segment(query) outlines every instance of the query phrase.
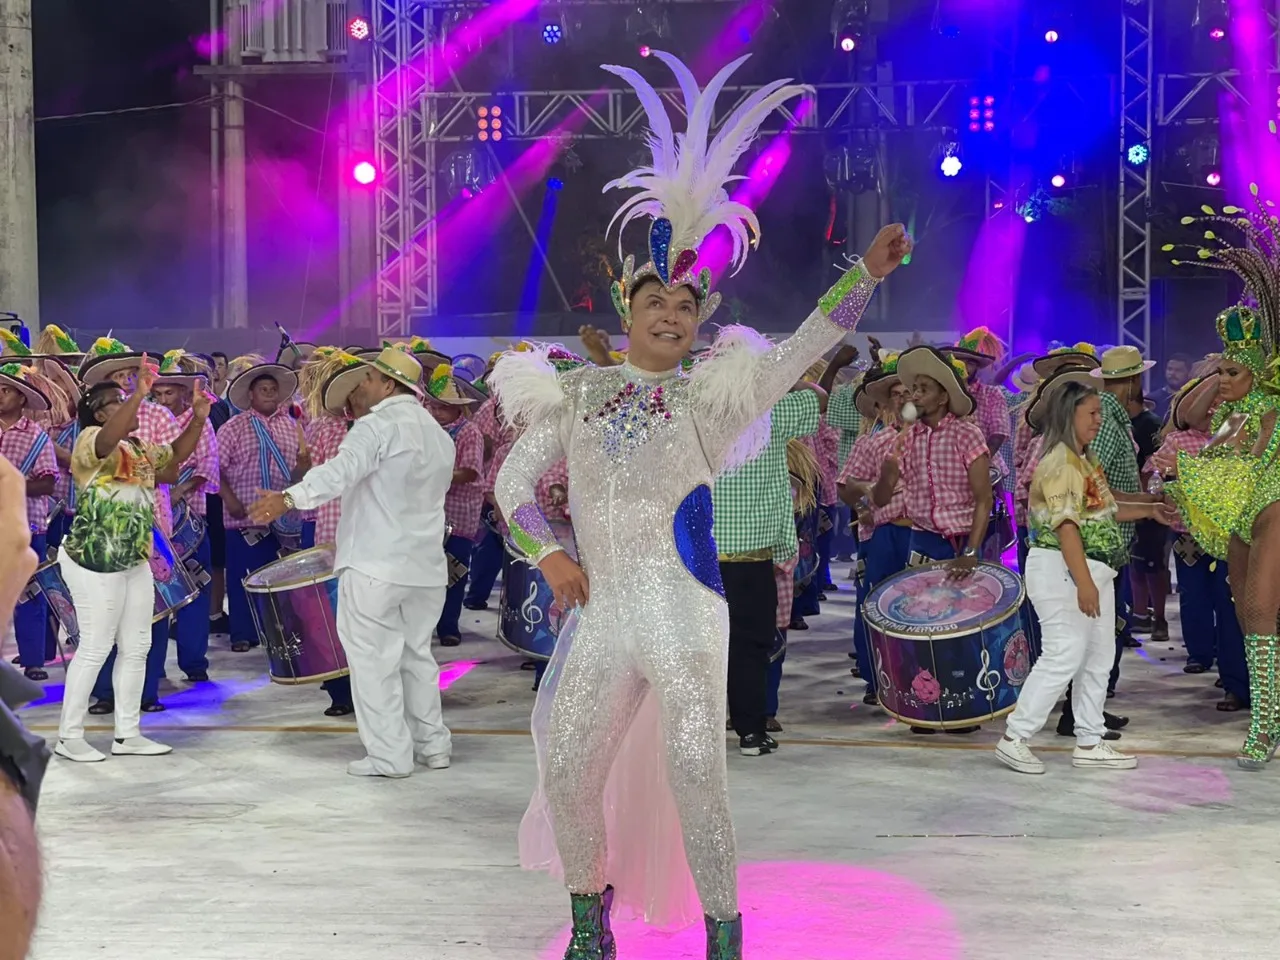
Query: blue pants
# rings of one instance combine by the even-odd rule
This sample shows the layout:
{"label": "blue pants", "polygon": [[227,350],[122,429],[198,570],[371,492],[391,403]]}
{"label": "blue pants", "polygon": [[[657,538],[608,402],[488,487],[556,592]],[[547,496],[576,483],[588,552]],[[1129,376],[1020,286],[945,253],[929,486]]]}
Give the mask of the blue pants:
{"label": "blue pants", "polygon": [[[195,599],[175,613],[177,654],[178,666],[185,674],[206,673],[209,666],[208,653],[211,601],[211,584],[206,584]],[[211,568],[211,548],[209,535],[207,530],[194,556],[201,567],[207,571]]]}
{"label": "blue pants", "polygon": [[467,588],[465,594],[465,602],[469,604],[487,603],[502,567],[505,550],[501,537],[486,526],[482,526],[482,537],[473,547]]}
{"label": "blue pants", "polygon": [[[169,622],[167,618],[152,624],[151,645],[148,653],[141,702],[144,705],[159,701],[159,684],[165,673],[165,662],[168,649],[169,635]],[[112,674],[118,651],[118,647],[111,651],[103,665],[93,689],[94,699],[114,701]]]}
{"label": "blue pants", "polygon": [[832,558],[836,531],[836,525],[838,521],[838,506],[822,506],[821,510],[831,524],[831,528],[819,535],[816,546],[819,554],[819,567],[815,578],[818,582],[820,591],[826,589],[833,584],[830,571],[830,562]]}
{"label": "blue pants", "polygon": [[[1024,602],[1025,619],[1029,633],[1029,639],[1033,650],[1038,654],[1041,649],[1041,632],[1040,623],[1029,597]],[[1018,527],[1016,531],[1019,575],[1025,576],[1026,565],[1029,552],[1029,530],[1025,527]]]}
{"label": "blue pants", "polygon": [[321,689],[328,693],[334,706],[353,707],[350,675],[327,680],[321,684]]}
{"label": "blue pants", "polygon": [[852,557],[857,551],[859,544],[851,529],[852,510],[848,505],[841,503],[832,508],[834,525],[833,536],[831,551],[833,556],[840,557]]}
{"label": "blue pants", "polygon": [[[786,658],[785,648],[783,653],[777,660],[770,663],[768,673],[768,685],[766,697],[766,717],[776,717],[779,709],[779,694],[780,684],[783,674],[783,664]],[[786,631],[782,631],[785,638]]]}
{"label": "blue pants", "polygon": [[[448,588],[443,609],[436,627],[437,637],[460,637],[459,619],[468,580],[464,578]],[[458,535],[451,535],[445,546],[446,552],[464,564],[469,564],[475,544],[469,539]]]}
{"label": "blue pants", "polygon": [[[874,586],[906,568],[909,556],[912,533],[911,528],[886,523],[876,528],[871,538],[860,545],[860,555],[865,558],[864,576],[859,583],[858,601],[859,609]],[[855,621],[854,645],[859,672],[867,684],[868,693],[877,690],[876,677],[863,616],[860,611]]]}
{"label": "blue pants", "polygon": [[1249,703],[1249,681],[1243,636],[1228,583],[1228,564],[1207,555],[1201,557],[1190,566],[1175,554],[1180,609],[1184,638],[1190,661],[1210,668],[1216,660],[1224,689],[1245,703]]}
{"label": "blue pants", "polygon": [[[49,610],[47,601],[43,593],[37,593],[33,598],[16,606],[13,615],[14,628],[19,652],[19,665],[25,668],[42,668],[46,662]],[[46,535],[32,533],[31,546],[42,564],[46,553]]]}
{"label": "blue pants", "polygon": [[316,525],[315,521],[304,521],[301,531],[300,541],[301,549],[310,549],[316,547]]}
{"label": "blue pants", "polygon": [[1129,569],[1127,564],[1117,572],[1115,583],[1115,607],[1117,620],[1115,661],[1110,675],[1108,690],[1112,693],[1116,688],[1119,679],[1121,658],[1126,647],[1126,639],[1131,638],[1132,616],[1132,587],[1129,575]]}
{"label": "blue pants", "polygon": [[803,590],[796,593],[793,599],[791,611],[791,621],[807,616],[818,616],[821,612],[820,603],[818,597],[821,591],[821,568],[818,567]]}
{"label": "blue pants", "polygon": [[235,529],[226,531],[226,591],[228,599],[230,638],[232,643],[244,643],[257,647],[260,643],[250,609],[249,602],[243,586],[243,580],[249,573],[274,561],[279,555],[279,543],[271,532],[255,545],[249,545],[245,539],[243,530]]}
{"label": "blue pants", "polygon": [[912,529],[909,550],[909,554],[919,554],[930,560],[939,561],[954,559],[957,553],[954,543],[949,539],[937,533],[918,529]]}

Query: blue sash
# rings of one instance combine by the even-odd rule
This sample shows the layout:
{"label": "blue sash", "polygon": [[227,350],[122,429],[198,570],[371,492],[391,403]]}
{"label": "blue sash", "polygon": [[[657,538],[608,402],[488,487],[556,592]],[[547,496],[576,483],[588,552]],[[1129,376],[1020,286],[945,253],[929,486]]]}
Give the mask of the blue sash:
{"label": "blue sash", "polygon": [[45,447],[51,441],[45,430],[40,430],[27,453],[19,468],[24,477],[28,475]]}
{"label": "blue sash", "polygon": [[282,453],[262,420],[252,416],[250,420],[259,442],[259,460],[262,489],[272,490],[270,474],[270,461],[274,460],[282,475],[286,484],[290,481],[292,471]]}
{"label": "blue sash", "polygon": [[[73,449],[80,433],[80,423],[76,420],[67,425],[59,435],[57,439],[57,445],[64,447],[69,447]],[[68,485],[68,494],[64,509],[65,513],[69,515],[74,514],[76,510],[77,492],[75,483],[73,478]]]}

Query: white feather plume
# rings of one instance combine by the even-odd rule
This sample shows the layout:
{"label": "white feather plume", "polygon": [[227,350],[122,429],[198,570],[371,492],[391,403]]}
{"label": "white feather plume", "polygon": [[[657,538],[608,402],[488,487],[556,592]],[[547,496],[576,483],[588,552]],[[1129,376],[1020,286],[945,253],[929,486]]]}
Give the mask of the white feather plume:
{"label": "white feather plume", "polygon": [[511,428],[523,429],[554,415],[561,409],[566,397],[557,372],[547,357],[552,345],[539,344],[526,351],[508,351],[499,358],[486,382],[494,392],[503,418]]}
{"label": "white feather plume", "polygon": [[606,184],[603,190],[622,189],[639,191],[624,201],[608,227],[620,222],[620,235],[630,221],[642,217],[669,219],[673,227],[671,253],[696,248],[717,225],[728,228],[733,246],[731,263],[736,273],[745,259],[748,247],[758,242],[759,222],[749,207],[730,199],[724,185],[742,177],[732,176],[733,167],[754,140],[762,123],[786,101],[813,90],[781,79],[752,92],[725,121],[715,138],[708,143],[719,92],[749,56],[743,56],[724,67],[701,91],[689,68],[673,55],[657,50],[652,53],[675,73],[685,102],[686,131],[675,135],[661,95],[635,70],[610,64],[601,67],[632,85],[648,118],[652,164],[638,168]]}
{"label": "white feather plume", "polygon": [[713,425],[750,424],[731,445],[722,462],[711,466],[719,475],[727,474],[759,456],[768,445],[771,435],[771,417],[769,413],[750,420],[760,406],[752,386],[756,381],[756,369],[761,357],[774,346],[767,337],[746,326],[731,325],[722,327],[714,343],[701,357],[690,373],[691,385],[697,396],[697,409]]}

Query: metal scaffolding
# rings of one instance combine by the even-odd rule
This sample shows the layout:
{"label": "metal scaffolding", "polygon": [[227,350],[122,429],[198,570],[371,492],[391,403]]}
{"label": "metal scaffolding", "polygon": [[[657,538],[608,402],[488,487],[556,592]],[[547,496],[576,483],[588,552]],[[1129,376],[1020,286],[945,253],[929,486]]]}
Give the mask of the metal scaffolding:
{"label": "metal scaffolding", "polygon": [[1155,0],[1132,0],[1123,7],[1120,92],[1121,100],[1120,144],[1117,153],[1119,168],[1118,267],[1118,344],[1135,346],[1146,356],[1151,343],[1151,269],[1152,233],[1149,214],[1151,205],[1154,163],[1131,164],[1128,159],[1129,147],[1140,144],[1152,151],[1154,63],[1153,33]]}

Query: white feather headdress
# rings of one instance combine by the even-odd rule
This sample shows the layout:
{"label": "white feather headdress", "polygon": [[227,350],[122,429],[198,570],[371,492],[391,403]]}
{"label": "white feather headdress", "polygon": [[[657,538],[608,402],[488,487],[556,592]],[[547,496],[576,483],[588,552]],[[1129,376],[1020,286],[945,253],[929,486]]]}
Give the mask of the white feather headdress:
{"label": "white feather headdress", "polygon": [[620,278],[611,285],[612,300],[624,322],[629,322],[631,292],[638,281],[654,275],[669,289],[692,285],[699,298],[699,322],[708,318],[720,304],[720,295],[710,293],[710,270],[705,267],[695,275],[698,246],[715,227],[723,225],[729,230],[733,244],[732,265],[736,271],[759,240],[759,222],[751,208],[730,198],[724,185],[743,177],[731,174],[735,164],[754,140],[763,121],[786,101],[813,89],[779,79],[752,92],[727,118],[713,140],[710,136],[717,97],[731,76],[749,58],[745,55],[724,67],[702,90],[688,67],[674,56],[657,50],[653,54],[674,72],[684,97],[687,122],[685,133],[676,135],[660,94],[634,69],[613,65],[601,67],[632,85],[648,119],[652,162],[606,184],[604,190],[618,189],[635,190],[614,215],[609,228],[619,222],[621,255],[621,231],[634,219],[650,216],[649,246],[651,261],[636,269],[634,256],[625,257]]}

